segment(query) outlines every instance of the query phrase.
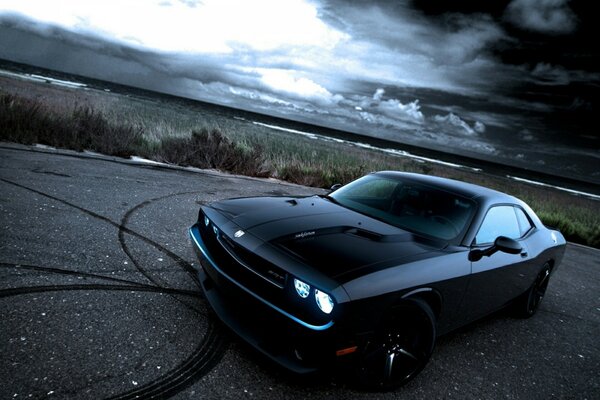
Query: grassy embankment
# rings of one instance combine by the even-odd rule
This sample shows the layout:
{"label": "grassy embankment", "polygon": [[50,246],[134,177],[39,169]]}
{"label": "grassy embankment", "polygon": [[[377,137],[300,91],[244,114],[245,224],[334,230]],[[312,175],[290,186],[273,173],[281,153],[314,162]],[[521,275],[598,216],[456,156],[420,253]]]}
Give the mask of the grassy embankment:
{"label": "grassy embankment", "polygon": [[292,182],[317,187],[328,187],[335,183],[345,183],[369,171],[390,169],[434,174],[479,184],[512,194],[528,202],[546,224],[558,227],[570,241],[600,248],[600,202],[549,189],[516,182],[500,177],[440,166],[344,144],[320,141],[284,132],[275,131],[244,121],[178,104],[95,91],[83,91],[24,82],[11,82],[12,90],[0,90],[0,140],[30,144],[37,143],[78,150],[91,150],[106,154],[124,157],[135,155],[159,161],[202,168],[212,168],[244,175],[278,178]]}

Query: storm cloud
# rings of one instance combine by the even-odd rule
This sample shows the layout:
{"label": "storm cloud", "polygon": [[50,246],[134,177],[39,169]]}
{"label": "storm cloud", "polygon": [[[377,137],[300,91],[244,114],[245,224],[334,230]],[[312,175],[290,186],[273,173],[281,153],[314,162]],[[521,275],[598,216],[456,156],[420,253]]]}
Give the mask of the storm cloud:
{"label": "storm cloud", "polygon": [[[60,5],[30,0],[7,0],[0,4],[0,58],[16,61],[129,85],[389,139],[447,150],[449,146],[466,153],[509,157],[516,145],[529,159],[527,146],[531,139],[545,137],[567,151],[571,145],[598,147],[598,133],[587,126],[597,105],[600,78],[597,47],[591,39],[597,30],[586,3],[557,0],[511,0],[497,2],[397,1],[351,2],[339,0],[292,1],[171,0],[140,2],[129,0],[95,2],[76,0],[63,0]],[[561,130],[576,125],[577,140],[566,140]]]}
{"label": "storm cloud", "polygon": [[524,29],[535,31],[543,33],[556,35],[572,33],[576,29],[577,21],[577,17],[570,8],[568,4],[569,0],[513,0],[508,6],[506,12],[506,16],[509,21]]}

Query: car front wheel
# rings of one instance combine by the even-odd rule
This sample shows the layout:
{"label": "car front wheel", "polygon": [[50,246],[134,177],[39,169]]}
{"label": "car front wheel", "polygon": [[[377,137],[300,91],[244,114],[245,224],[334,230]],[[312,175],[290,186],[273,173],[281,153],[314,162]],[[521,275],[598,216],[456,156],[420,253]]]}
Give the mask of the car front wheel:
{"label": "car front wheel", "polygon": [[393,309],[391,316],[387,318],[382,327],[366,345],[358,368],[359,382],[361,387],[373,390],[390,390],[405,384],[417,375],[426,365],[433,351],[436,336],[434,315],[427,303],[419,299],[413,299],[405,302]]}

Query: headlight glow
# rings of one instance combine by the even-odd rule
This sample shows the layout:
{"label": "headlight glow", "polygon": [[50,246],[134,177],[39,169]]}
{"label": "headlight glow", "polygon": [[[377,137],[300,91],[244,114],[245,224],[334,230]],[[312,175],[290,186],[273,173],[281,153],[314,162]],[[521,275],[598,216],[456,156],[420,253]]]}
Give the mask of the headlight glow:
{"label": "headlight glow", "polygon": [[298,295],[302,298],[307,298],[310,292],[310,285],[307,284],[297,279],[294,279],[294,286]]}
{"label": "headlight glow", "polygon": [[208,226],[210,222],[210,221],[207,216],[204,216],[204,222],[205,226]]}
{"label": "headlight glow", "polygon": [[333,309],[334,305],[332,298],[327,294],[317,289],[315,289],[315,299],[318,306],[321,310],[322,311],[327,314],[330,314]]}

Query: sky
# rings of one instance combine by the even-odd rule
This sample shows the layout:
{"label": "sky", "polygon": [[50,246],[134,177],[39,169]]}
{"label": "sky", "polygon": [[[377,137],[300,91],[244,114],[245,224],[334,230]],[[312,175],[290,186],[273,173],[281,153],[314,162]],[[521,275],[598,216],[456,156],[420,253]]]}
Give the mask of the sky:
{"label": "sky", "polygon": [[591,1],[543,0],[436,0],[387,1],[317,0],[266,0],[244,1],[218,0],[120,0],[88,1],[0,0],[0,58],[206,101],[406,143],[488,159],[557,174],[578,176],[600,184],[600,138],[596,125],[600,79],[599,47],[593,40],[599,33]]}

